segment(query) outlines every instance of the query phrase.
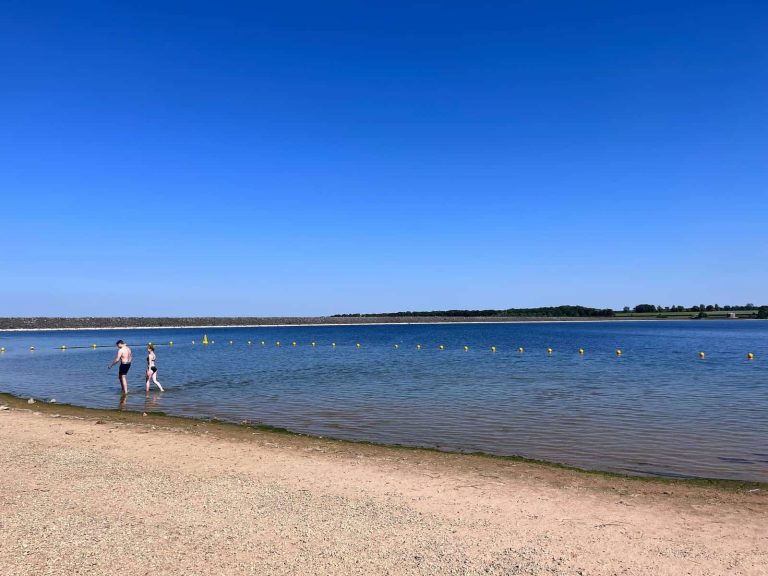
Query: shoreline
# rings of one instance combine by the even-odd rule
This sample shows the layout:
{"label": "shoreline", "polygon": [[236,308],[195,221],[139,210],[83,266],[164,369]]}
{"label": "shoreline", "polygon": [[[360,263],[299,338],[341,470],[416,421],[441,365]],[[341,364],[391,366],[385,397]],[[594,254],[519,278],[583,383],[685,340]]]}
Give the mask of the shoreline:
{"label": "shoreline", "polygon": [[159,425],[174,429],[204,425],[228,434],[247,435],[255,430],[262,434],[324,442],[353,449],[365,446],[373,450],[419,452],[454,456],[458,458],[478,458],[501,462],[510,462],[582,476],[588,476],[619,480],[702,487],[709,487],[730,491],[762,490],[768,493],[768,482],[687,476],[644,475],[583,468],[562,463],[516,455],[500,455],[479,451],[467,452],[446,450],[429,447],[382,443],[372,441],[342,439],[299,432],[282,427],[245,421],[237,422],[211,418],[172,415],[162,412],[143,412],[128,410],[97,408],[68,404],[52,403],[36,399],[33,405],[28,404],[28,399],[9,393],[0,391],[0,404],[16,410],[26,410],[49,414],[68,415],[76,418],[97,419],[105,418],[125,423]]}
{"label": "shoreline", "polygon": [[[348,318],[343,318],[344,322],[328,321],[330,317],[319,317],[315,319],[297,318],[295,323],[283,317],[272,323],[267,322],[268,318],[264,318],[265,322],[243,323],[215,323],[185,324],[181,323],[155,324],[144,323],[99,325],[87,326],[79,325],[63,326],[54,322],[53,326],[34,327],[16,325],[16,319],[0,318],[0,332],[88,331],[140,330],[163,329],[215,329],[238,328],[260,328],[353,326],[419,325],[484,324],[589,323],[638,322],[699,320],[690,318],[627,318],[593,317],[553,318],[545,317],[537,318],[525,317],[513,318],[491,317],[477,317],[476,319],[464,317],[431,319],[427,317],[420,317],[383,319],[379,317],[362,318],[350,323]],[[739,318],[738,321],[755,320],[746,318]],[[708,320],[723,320],[718,317]],[[132,322],[140,318],[130,318]],[[65,319],[51,319],[56,321]]]}
{"label": "shoreline", "polygon": [[542,323],[592,323],[622,321],[631,321],[644,322],[644,319],[616,320],[602,319],[591,320],[575,319],[573,320],[516,320],[494,321],[483,320],[473,321],[442,321],[394,322],[329,323],[295,323],[273,324],[193,325],[176,326],[172,325],[146,326],[137,325],[133,326],[81,327],[31,328],[0,328],[0,332],[93,331],[136,330],[149,330],[156,329],[160,330],[193,329],[264,328],[307,327],[324,327],[341,326],[348,327],[367,326],[408,325],[492,324],[517,323],[525,324]]}
{"label": "shoreline", "polygon": [[425,575],[440,574],[543,575],[687,574],[691,576],[763,576],[768,565],[768,493],[766,489],[595,474],[516,460],[344,442],[234,425],[147,414],[25,403],[0,412],[0,477],[2,510],[0,564],[17,576],[84,573],[141,576],[148,574],[358,574]]}

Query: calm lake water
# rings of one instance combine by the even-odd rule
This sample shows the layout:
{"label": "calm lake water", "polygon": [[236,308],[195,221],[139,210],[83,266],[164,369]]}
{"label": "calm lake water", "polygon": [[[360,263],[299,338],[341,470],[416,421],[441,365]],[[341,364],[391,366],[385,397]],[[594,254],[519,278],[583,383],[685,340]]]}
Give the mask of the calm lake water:
{"label": "calm lake water", "polygon": [[[92,407],[119,408],[117,370],[106,371],[115,347],[73,349],[77,346],[111,345],[120,337],[133,346],[135,359],[129,378],[131,390],[125,409],[269,424],[300,432],[339,438],[538,458],[587,468],[650,475],[709,477],[768,481],[768,321],[688,321],[616,322],[587,323],[341,326],[26,332],[0,333],[0,391]],[[144,395],[145,343],[156,342],[160,382],[168,391]],[[201,346],[204,332],[214,344]]]}

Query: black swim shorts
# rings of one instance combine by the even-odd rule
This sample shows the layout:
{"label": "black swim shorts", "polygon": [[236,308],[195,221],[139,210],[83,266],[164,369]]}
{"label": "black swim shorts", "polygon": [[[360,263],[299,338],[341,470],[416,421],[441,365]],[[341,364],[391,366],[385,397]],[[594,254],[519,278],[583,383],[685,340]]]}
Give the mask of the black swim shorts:
{"label": "black swim shorts", "polygon": [[119,376],[127,375],[129,370],[131,366],[131,363],[121,363],[119,366]]}
{"label": "black swim shorts", "polygon": [[157,371],[157,367],[155,366],[153,366],[149,369],[154,373],[158,372]]}

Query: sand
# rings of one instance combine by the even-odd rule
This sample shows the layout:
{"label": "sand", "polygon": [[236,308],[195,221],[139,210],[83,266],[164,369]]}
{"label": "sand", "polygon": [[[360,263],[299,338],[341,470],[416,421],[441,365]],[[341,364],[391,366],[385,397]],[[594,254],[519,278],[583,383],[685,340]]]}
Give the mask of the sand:
{"label": "sand", "polygon": [[701,486],[685,483],[620,478],[504,459],[372,446],[163,417],[80,410],[38,404],[25,407],[19,402],[0,412],[0,568],[2,575],[83,574],[137,575],[204,574],[361,574],[768,575],[768,494],[764,485]]}

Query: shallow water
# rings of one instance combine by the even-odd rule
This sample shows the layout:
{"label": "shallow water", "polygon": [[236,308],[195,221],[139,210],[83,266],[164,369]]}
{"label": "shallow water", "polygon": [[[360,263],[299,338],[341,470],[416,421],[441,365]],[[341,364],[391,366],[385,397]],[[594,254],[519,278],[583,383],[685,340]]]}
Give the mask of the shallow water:
{"label": "shallow water", "polygon": [[[116,350],[111,345],[120,337],[133,346],[135,359],[129,378],[132,392],[123,408],[267,424],[322,436],[536,458],[588,468],[637,474],[708,477],[768,481],[768,321],[677,321],[617,322],[285,327],[26,332],[0,333],[0,391],[92,407],[120,408],[116,369],[105,370]],[[159,380],[167,392],[144,394],[145,342],[158,343]],[[215,343],[200,345],[204,333]],[[91,349],[93,342],[108,347]]]}

